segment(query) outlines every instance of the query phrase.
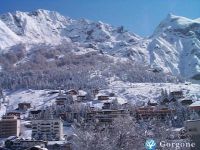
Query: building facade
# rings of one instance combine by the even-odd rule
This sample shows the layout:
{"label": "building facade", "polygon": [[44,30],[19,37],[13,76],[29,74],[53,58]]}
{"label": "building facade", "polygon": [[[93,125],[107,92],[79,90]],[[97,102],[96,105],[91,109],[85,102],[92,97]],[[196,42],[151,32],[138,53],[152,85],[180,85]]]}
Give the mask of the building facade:
{"label": "building facade", "polygon": [[32,138],[38,140],[46,140],[51,141],[58,140],[62,140],[63,136],[63,123],[61,119],[42,119],[40,120],[32,120]]}
{"label": "building facade", "polygon": [[13,150],[22,150],[30,148],[35,146],[39,146],[45,148],[47,146],[47,142],[46,141],[38,140],[29,140],[21,139],[13,137],[12,139],[7,139],[5,142],[5,147],[10,149]]}
{"label": "building facade", "polygon": [[20,121],[17,116],[4,116],[3,116],[1,121],[0,119],[0,138],[7,138],[11,136],[17,136],[17,138],[20,134]]}

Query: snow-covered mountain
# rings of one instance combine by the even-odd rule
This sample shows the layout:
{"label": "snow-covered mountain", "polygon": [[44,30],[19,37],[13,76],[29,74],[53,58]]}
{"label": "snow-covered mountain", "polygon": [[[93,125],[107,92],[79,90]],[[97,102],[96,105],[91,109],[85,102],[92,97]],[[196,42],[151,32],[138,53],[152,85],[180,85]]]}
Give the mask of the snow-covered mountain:
{"label": "snow-covered mountain", "polygon": [[158,26],[153,34],[150,39],[151,41],[148,46],[148,50],[150,54],[150,64],[153,66],[161,67],[163,69],[167,72],[171,72],[176,75],[180,74],[185,77],[192,77],[199,78],[200,72],[200,19],[192,20],[184,17],[176,16],[169,14]]}
{"label": "snow-covered mountain", "polygon": [[7,13],[0,16],[0,20],[2,25],[0,26],[1,36],[0,46],[1,50],[5,50],[11,46],[21,43],[25,43],[30,47],[35,44],[58,45],[64,42],[70,43],[74,43],[78,47],[89,48],[97,50],[105,51],[113,55],[132,56],[133,59],[141,60],[145,60],[143,45],[139,45],[142,38],[134,34],[130,33],[126,31],[121,27],[115,28],[107,24],[100,22],[94,22],[83,19],[79,20],[73,20],[69,18],[62,16],[56,12],[44,10],[38,10],[30,13],[26,12]]}
{"label": "snow-covered mountain", "polygon": [[[192,20],[182,17],[172,15],[168,15],[166,19],[164,19],[156,29],[152,36],[148,38],[143,38],[124,29],[123,26],[119,27],[115,27],[101,22],[94,22],[83,19],[75,20],[65,17],[54,11],[42,10],[37,10],[33,12],[18,12],[0,15],[0,53],[4,54],[12,52],[23,48],[23,57],[20,58],[19,62],[15,62],[15,65],[20,62],[25,62],[29,59],[30,53],[33,53],[37,49],[52,49],[53,46],[56,49],[60,49],[68,47],[68,50],[79,55],[94,51],[103,54],[117,58],[123,58],[149,65],[158,70],[162,70],[167,73],[171,73],[175,75],[181,75],[188,78],[193,77],[198,78],[200,73],[200,19]],[[67,53],[60,52],[56,57],[61,57]]]}

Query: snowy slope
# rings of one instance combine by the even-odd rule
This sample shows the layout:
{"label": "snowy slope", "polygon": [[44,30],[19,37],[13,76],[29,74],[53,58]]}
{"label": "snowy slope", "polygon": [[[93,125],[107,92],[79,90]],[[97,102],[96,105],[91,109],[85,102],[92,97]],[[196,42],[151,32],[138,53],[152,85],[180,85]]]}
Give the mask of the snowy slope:
{"label": "snowy slope", "polygon": [[[102,94],[105,95],[105,93],[113,93],[117,96],[112,98],[119,100],[117,101],[122,104],[126,102],[130,102],[136,104],[139,102],[148,102],[149,100],[153,100],[157,101],[159,96],[160,96],[162,89],[166,89],[168,92],[181,90],[185,93],[184,94],[185,97],[193,99],[194,101],[199,100],[200,100],[200,92],[199,94],[200,85],[198,84],[187,84],[187,85],[183,83],[178,84],[168,83],[128,83],[120,81],[112,81],[109,86],[108,89],[102,89],[101,88],[100,93],[104,93]],[[10,105],[9,109],[16,109],[19,102],[30,102],[33,108],[37,108],[38,109],[42,108],[46,106],[49,106],[54,103],[56,98],[59,94],[48,94],[49,90],[17,90],[19,91],[9,92],[5,93],[6,97],[6,100],[9,100],[9,105]],[[5,113],[5,109],[3,106],[0,112],[1,115]],[[99,102],[101,103],[95,105],[98,106],[102,104],[103,103]]]}
{"label": "snowy slope", "polygon": [[14,45],[19,42],[20,42],[20,38],[14,33],[12,32],[10,28],[7,27],[5,23],[0,20],[0,49]]}
{"label": "snowy slope", "polygon": [[200,85],[198,84],[191,84],[187,85],[183,83],[178,84],[168,83],[127,83],[119,81],[116,81],[111,83],[109,88],[113,90],[111,91],[120,97],[130,102],[136,103],[140,101],[148,102],[149,100],[153,100],[157,101],[161,93],[162,89],[166,89],[169,92],[182,90],[183,91],[185,96],[194,100],[198,100],[200,99],[199,88],[200,90]]}
{"label": "snowy slope", "polygon": [[47,106],[51,105],[55,100],[55,96],[56,97],[59,95],[57,94],[50,95],[49,96],[48,91],[44,90],[18,90],[20,91],[10,92],[12,93],[7,93],[6,98],[7,99],[9,100],[9,105],[13,107],[12,109],[16,109],[18,107],[18,103],[23,102],[31,102],[32,107],[38,108],[42,108],[43,106]]}

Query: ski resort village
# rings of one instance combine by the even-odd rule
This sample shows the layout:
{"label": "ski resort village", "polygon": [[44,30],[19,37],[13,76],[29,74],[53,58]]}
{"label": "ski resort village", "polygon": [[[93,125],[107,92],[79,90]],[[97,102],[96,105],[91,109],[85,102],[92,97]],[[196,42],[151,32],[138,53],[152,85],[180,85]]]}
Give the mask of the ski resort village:
{"label": "ski resort village", "polygon": [[85,19],[72,19],[53,11],[40,9],[30,12],[23,12],[19,11],[0,14],[0,150],[200,150],[200,19],[191,19],[166,13],[166,18],[161,21],[151,35],[147,37],[141,37],[130,31],[123,26],[116,27],[101,21],[92,21]]}
{"label": "ski resort village", "polygon": [[[138,140],[143,140],[137,138],[155,138],[162,137],[169,141],[193,141],[199,145],[200,129],[200,102],[198,99],[200,95],[198,91],[200,88],[199,84],[192,84],[188,83],[184,84],[155,84],[147,83],[145,84],[133,84],[123,85],[122,83],[120,88],[116,86],[112,85],[112,89],[94,89],[91,91],[84,91],[84,89],[67,89],[60,87],[56,90],[22,90],[14,92],[1,91],[0,112],[1,112],[0,129],[1,147],[7,149],[17,150],[33,148],[55,150],[53,149],[68,150],[78,149],[81,144],[90,144],[91,140],[97,144],[107,144],[95,140],[100,140],[101,132],[108,132],[113,129],[116,136],[128,136],[129,132],[133,132],[133,136]],[[116,140],[115,142],[123,142],[123,138],[114,136],[112,139],[104,139],[108,142]],[[92,132],[97,134],[93,137],[87,137],[87,132]],[[124,91],[120,90],[124,87]]]}

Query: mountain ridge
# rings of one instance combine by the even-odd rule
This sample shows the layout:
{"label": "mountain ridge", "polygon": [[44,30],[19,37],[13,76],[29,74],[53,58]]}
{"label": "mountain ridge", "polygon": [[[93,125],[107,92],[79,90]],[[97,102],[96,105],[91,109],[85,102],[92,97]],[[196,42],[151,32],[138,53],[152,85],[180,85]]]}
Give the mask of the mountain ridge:
{"label": "mountain ridge", "polygon": [[193,20],[183,17],[177,16],[170,14],[161,22],[149,38],[143,38],[126,30],[123,26],[119,27],[114,27],[108,24],[101,22],[95,22],[84,19],[76,20],[61,15],[57,12],[40,9],[32,12],[22,12],[18,11],[14,13],[9,13],[0,15],[0,35],[1,39],[0,44],[0,51],[3,53],[8,53],[13,46],[23,44],[25,48],[25,52],[28,53],[33,49],[40,47],[40,45],[46,45],[52,47],[62,45],[71,45],[71,51],[76,51],[78,55],[92,51],[96,51],[102,53],[118,58],[122,58],[130,60],[134,62],[144,63],[146,65],[150,65],[153,69],[178,76],[180,75],[187,78],[199,77],[200,73],[200,23],[197,18]]}

